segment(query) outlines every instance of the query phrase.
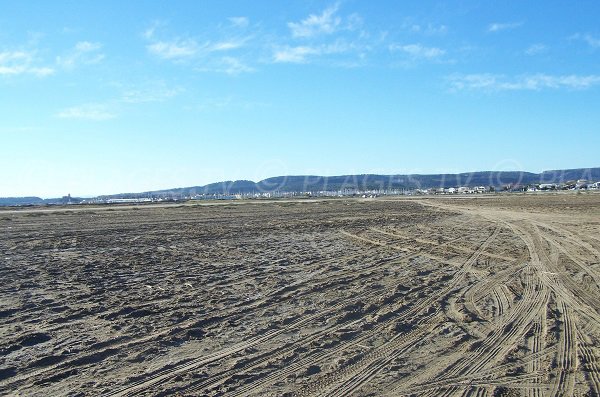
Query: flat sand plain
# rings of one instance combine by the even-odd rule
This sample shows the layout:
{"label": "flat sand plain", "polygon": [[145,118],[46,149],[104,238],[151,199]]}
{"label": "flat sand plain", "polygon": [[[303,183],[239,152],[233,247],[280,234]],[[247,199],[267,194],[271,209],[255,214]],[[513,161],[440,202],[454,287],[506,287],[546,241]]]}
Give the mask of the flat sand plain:
{"label": "flat sand plain", "polygon": [[14,211],[0,211],[0,395],[213,396],[600,396],[600,194],[540,194],[478,197],[447,197],[400,199],[347,199],[276,202],[221,203],[217,205],[140,206]]}

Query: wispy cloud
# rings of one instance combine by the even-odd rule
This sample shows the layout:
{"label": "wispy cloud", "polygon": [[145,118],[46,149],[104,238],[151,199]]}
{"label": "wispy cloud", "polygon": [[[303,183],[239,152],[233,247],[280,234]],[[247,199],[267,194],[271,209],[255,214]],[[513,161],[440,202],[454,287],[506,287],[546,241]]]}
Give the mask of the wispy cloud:
{"label": "wispy cloud", "polygon": [[327,8],[320,15],[311,14],[305,19],[299,22],[290,22],[287,24],[291,31],[293,37],[302,38],[311,37],[322,34],[331,34],[338,30],[342,22],[342,18],[336,15],[340,5],[337,3]]}
{"label": "wispy cloud", "polygon": [[509,78],[503,75],[489,74],[469,74],[467,75],[453,75],[448,78],[449,84],[453,90],[468,90],[493,91],[517,91],[522,90],[539,91],[545,89],[565,89],[578,90],[587,89],[600,84],[600,75],[552,75],[544,74],[526,75],[517,77]]}
{"label": "wispy cloud", "polygon": [[587,34],[585,35],[584,36],[584,40],[591,46],[595,48],[599,48],[600,46],[600,38],[597,38],[592,36],[588,34]]}
{"label": "wispy cloud", "polygon": [[447,26],[443,25],[436,25],[429,23],[424,25],[413,23],[408,26],[409,30],[414,33],[420,33],[428,36],[439,35],[445,35],[448,31]]}
{"label": "wispy cloud", "polygon": [[75,46],[75,50],[79,52],[84,53],[92,52],[98,50],[103,46],[101,45],[103,44],[86,41],[80,41],[82,42],[78,42]]}
{"label": "wispy cloud", "polygon": [[523,24],[523,22],[516,22],[500,23],[496,22],[489,25],[488,26],[487,31],[490,32],[498,32],[502,31],[515,29],[521,27]]}
{"label": "wispy cloud", "polygon": [[273,57],[274,62],[279,63],[307,63],[311,57],[322,56],[326,55],[346,53],[356,48],[355,46],[342,41],[338,41],[330,44],[326,44],[310,46],[285,46],[276,50]]}
{"label": "wispy cloud", "polygon": [[237,49],[243,47],[246,41],[250,39],[248,36],[243,38],[229,39],[230,40],[219,41],[212,44],[208,45],[206,49],[210,52],[211,51],[227,51]]}
{"label": "wispy cloud", "polygon": [[593,48],[600,48],[600,38],[594,36],[588,33],[585,34],[579,33],[576,34],[571,36],[570,39],[575,40],[581,40],[585,42],[590,46]]}
{"label": "wispy cloud", "polygon": [[130,103],[138,103],[161,102],[173,98],[185,90],[180,87],[170,87],[164,82],[154,82],[149,84],[144,84],[140,87],[129,87],[124,89],[119,102]]}
{"label": "wispy cloud", "polygon": [[85,105],[76,106],[67,108],[57,113],[56,117],[63,119],[75,119],[93,121],[103,121],[115,118],[116,114],[108,108],[108,106],[104,104],[83,104]]}
{"label": "wispy cloud", "polygon": [[255,69],[247,65],[239,59],[234,57],[223,57],[221,60],[224,66],[216,71],[221,71],[227,74],[232,75],[237,75],[241,73],[247,73],[255,71]]}
{"label": "wispy cloud", "polygon": [[546,52],[547,52],[548,48],[546,45],[538,43],[530,45],[525,51],[525,54],[528,55],[532,56],[542,54]]}
{"label": "wispy cloud", "polygon": [[146,40],[150,40],[154,37],[157,30],[163,26],[165,26],[165,22],[163,21],[156,20],[151,23],[151,25],[143,32],[142,33],[142,37],[146,39]]}
{"label": "wispy cloud", "polygon": [[[351,64],[355,65],[357,60],[363,60],[370,49],[371,38],[367,32],[361,29],[364,20],[357,14],[338,16],[339,4],[335,3],[319,13],[313,14],[297,22],[288,22],[287,26],[291,32],[290,36],[276,36],[264,32],[259,25],[252,25],[246,16],[234,16],[227,19],[225,24],[219,24],[207,34],[169,36],[165,29],[153,23],[141,36],[145,39],[148,53],[159,58],[186,65],[195,71],[225,73],[231,75],[252,72],[263,62],[287,63],[306,63],[320,59],[329,63],[343,66]],[[345,56],[334,59],[333,54],[345,54]],[[247,29],[251,25],[253,30]]]}
{"label": "wispy cloud", "polygon": [[274,55],[274,61],[280,63],[302,63],[306,62],[307,58],[312,55],[316,55],[321,52],[316,48],[308,46],[299,46],[293,47],[287,46],[276,51]]}
{"label": "wispy cloud", "polygon": [[214,41],[207,40],[200,45],[195,39],[181,39],[169,41],[157,41],[147,46],[148,51],[154,55],[166,60],[177,61],[187,60],[193,66],[193,70],[200,72],[205,72],[224,73],[230,75],[237,75],[243,73],[253,72],[255,69],[244,62],[236,51],[242,48],[253,37],[247,36],[245,37],[232,37]]}
{"label": "wispy cloud", "polygon": [[249,19],[246,17],[230,17],[228,19],[231,24],[232,25],[236,27],[243,28],[247,27],[249,24]]}
{"label": "wispy cloud", "polygon": [[216,98],[204,99],[196,106],[188,106],[187,109],[192,110],[198,110],[202,111],[219,109],[223,109],[229,107],[233,102],[233,96],[226,96],[228,97]]}
{"label": "wispy cloud", "polygon": [[200,72],[223,73],[234,76],[239,74],[246,73],[254,72],[255,68],[247,64],[239,58],[231,56],[224,56],[224,57],[212,59],[195,68],[196,71]]}
{"label": "wispy cloud", "polygon": [[230,95],[224,97],[206,98],[201,100],[198,104],[184,107],[186,110],[203,112],[208,111],[212,112],[214,111],[229,110],[234,109],[238,110],[251,111],[263,108],[267,108],[272,106],[272,104],[264,102],[248,100]]}
{"label": "wispy cloud", "polygon": [[158,41],[148,45],[147,48],[149,52],[163,59],[177,59],[190,57],[195,55],[198,50],[198,45],[196,41],[191,39],[177,39],[170,41]]}
{"label": "wispy cloud", "polygon": [[0,76],[20,75],[27,74],[39,77],[43,77],[51,75],[56,71],[53,68],[44,66],[37,66],[34,61],[35,57],[33,52],[23,51],[7,51],[3,52],[0,52]]}
{"label": "wispy cloud", "polygon": [[408,55],[414,59],[431,59],[438,58],[444,55],[446,52],[445,50],[435,47],[427,47],[417,43],[415,44],[401,45],[397,44],[393,44],[389,46],[389,50],[393,52],[402,52]]}
{"label": "wispy cloud", "polygon": [[162,102],[170,100],[185,90],[181,87],[168,85],[165,81],[160,80],[156,81],[152,80],[132,85],[128,83],[124,84],[117,82],[110,84],[122,92],[111,99],[102,102],[86,103],[66,108],[57,112],[55,116],[62,119],[77,120],[83,120],[99,122],[116,118],[127,111],[127,109],[144,104],[155,102]]}
{"label": "wispy cloud", "polygon": [[207,41],[200,45],[196,40],[192,39],[165,41],[159,41],[148,45],[147,48],[150,53],[164,59],[174,60],[195,57],[206,56],[213,52],[224,52],[242,48],[250,38],[249,36],[240,38],[239,37],[213,42]]}
{"label": "wispy cloud", "polygon": [[[233,57],[224,57],[222,53],[228,53],[243,48],[248,41],[252,39],[253,35],[240,36],[239,31],[233,35],[230,28],[221,30],[217,29],[215,31],[220,32],[222,37],[215,38],[209,37],[203,39],[196,37],[186,37],[164,38],[165,33],[163,28],[159,33],[156,29],[160,26],[155,23],[141,35],[148,41],[146,48],[149,53],[162,59],[177,62],[185,61],[196,70],[217,70],[222,71],[227,70],[229,74],[236,74],[232,72],[237,69],[237,73],[250,70],[250,67],[242,67],[240,63],[232,62]],[[241,27],[248,23],[248,19],[244,17],[234,17],[228,19],[233,26]],[[223,63],[229,65],[227,68],[222,68]],[[196,66],[200,62],[202,66]]]}
{"label": "wispy cloud", "polygon": [[105,54],[101,53],[99,49],[103,48],[101,43],[85,41],[82,41],[77,43],[71,51],[66,55],[56,57],[56,63],[60,66],[67,69],[72,69],[81,64],[94,64],[100,62],[105,58]]}
{"label": "wispy cloud", "polygon": [[362,28],[364,23],[362,17],[356,13],[348,15],[339,15],[340,3],[336,2],[317,14],[311,14],[307,17],[297,22],[288,22],[287,25],[290,30],[292,39],[298,39],[290,42],[289,38],[283,37],[271,46],[273,51],[271,60],[276,63],[311,63],[317,60],[332,66],[353,67],[363,63],[367,53],[371,50],[372,39],[368,31]]}

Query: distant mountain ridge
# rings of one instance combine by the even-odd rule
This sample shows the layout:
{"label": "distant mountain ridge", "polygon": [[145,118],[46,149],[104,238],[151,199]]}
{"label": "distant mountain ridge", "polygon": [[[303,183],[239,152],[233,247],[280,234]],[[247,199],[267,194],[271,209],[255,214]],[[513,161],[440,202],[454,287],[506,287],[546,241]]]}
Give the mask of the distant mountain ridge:
{"label": "distant mountain ridge", "polygon": [[255,192],[296,192],[337,191],[345,189],[367,190],[384,189],[391,189],[444,188],[458,186],[489,186],[500,187],[506,185],[544,183],[563,183],[570,181],[585,179],[595,181],[600,180],[600,167],[591,168],[552,170],[535,173],[516,171],[483,171],[454,174],[406,174],[388,175],[366,174],[358,175],[324,176],[305,175],[301,176],[281,176],[269,178],[256,182],[247,180],[225,181],[199,186],[150,191],[138,193],[128,193],[102,196],[98,198],[115,198],[156,196],[170,194],[186,196],[201,195],[250,193]]}
{"label": "distant mountain ridge", "polygon": [[[600,167],[588,168],[552,170],[537,173],[514,171],[483,171],[454,174],[409,174],[387,175],[367,174],[357,175],[323,176],[306,175],[302,176],[281,176],[269,178],[256,182],[247,180],[225,181],[198,186],[158,190],[135,193],[126,193],[97,196],[98,199],[133,198],[166,196],[170,195],[183,196],[206,195],[223,195],[273,192],[306,192],[352,190],[372,190],[444,188],[462,186],[490,186],[499,187],[507,185],[521,185],[545,183],[564,183],[583,179],[591,181],[600,181]],[[37,205],[61,203],[62,198],[42,199],[38,197],[9,197],[0,199],[0,206],[15,205]],[[72,198],[77,201],[81,199]]]}

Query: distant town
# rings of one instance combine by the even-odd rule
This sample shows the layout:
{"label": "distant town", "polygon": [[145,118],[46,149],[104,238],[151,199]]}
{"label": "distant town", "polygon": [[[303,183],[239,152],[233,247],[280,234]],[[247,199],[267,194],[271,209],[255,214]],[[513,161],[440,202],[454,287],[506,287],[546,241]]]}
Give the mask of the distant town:
{"label": "distant town", "polygon": [[388,175],[369,174],[330,176],[303,175],[271,177],[257,182],[246,180],[224,181],[205,185],[140,192],[123,193],[84,198],[68,194],[61,197],[43,199],[39,197],[0,197],[0,206],[64,205],[83,204],[112,204],[165,202],[197,200],[238,200],[323,197],[351,197],[372,198],[384,196],[457,195],[468,195],[572,191],[593,191],[600,190],[600,167],[593,168],[554,170],[537,173],[514,171],[483,171],[455,174],[428,174]]}
{"label": "distant town", "polygon": [[165,192],[149,194],[145,196],[136,193],[136,197],[105,198],[100,197],[86,199],[70,197],[71,195],[64,196],[60,201],[54,204],[68,205],[75,204],[108,204],[141,203],[198,200],[236,200],[259,199],[295,198],[318,197],[349,197],[372,198],[387,196],[449,195],[465,195],[504,193],[541,192],[558,191],[593,191],[600,190],[600,181],[577,180],[570,183],[521,184],[507,185],[497,188],[493,186],[461,186],[445,188],[410,189],[370,189],[364,190],[351,188],[338,190],[306,191],[291,191],[223,193],[185,195]]}

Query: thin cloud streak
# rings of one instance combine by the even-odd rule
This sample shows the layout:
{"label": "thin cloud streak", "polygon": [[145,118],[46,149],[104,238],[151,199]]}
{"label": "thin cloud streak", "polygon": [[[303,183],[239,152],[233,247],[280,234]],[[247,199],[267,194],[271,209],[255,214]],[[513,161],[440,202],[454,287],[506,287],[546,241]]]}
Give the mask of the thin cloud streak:
{"label": "thin cloud streak", "polygon": [[307,61],[307,57],[314,55],[319,55],[320,51],[316,48],[308,46],[301,46],[291,47],[287,46],[275,52],[274,57],[274,62],[279,63],[304,63]]}
{"label": "thin cloud streak", "polygon": [[596,38],[588,34],[584,36],[584,40],[591,46],[595,48],[599,48],[600,46],[600,38]]}
{"label": "thin cloud streak", "polygon": [[150,86],[138,88],[131,88],[124,90],[120,99],[120,102],[136,104],[134,103],[139,103],[162,102],[172,98],[184,91],[181,87],[169,88],[166,84],[162,83],[160,84],[155,84]]}
{"label": "thin cloud streak", "polygon": [[335,15],[339,8],[339,4],[337,3],[327,8],[319,15],[311,14],[305,19],[299,22],[290,22],[287,24],[294,38],[306,38],[315,36],[321,34],[332,34],[338,29],[342,21],[341,17]]}
{"label": "thin cloud streak", "polygon": [[187,40],[158,41],[148,45],[147,48],[149,52],[163,59],[179,59],[194,56],[198,50],[198,45],[194,40],[186,39]]}
{"label": "thin cloud streak", "polygon": [[430,59],[437,58],[444,55],[446,52],[445,50],[435,47],[427,47],[417,43],[415,44],[401,45],[397,44],[393,44],[389,46],[389,50],[393,52],[402,52],[416,59]]}
{"label": "thin cloud streak", "polygon": [[588,89],[600,84],[600,75],[556,75],[540,74],[509,78],[503,75],[489,74],[482,74],[454,75],[447,78],[452,90],[457,91],[472,90],[493,92],[496,91],[540,91],[546,89],[558,89],[581,90]]}
{"label": "thin cloud streak", "polygon": [[228,51],[237,49],[242,48],[251,37],[245,37],[243,38],[238,38],[220,41],[217,42],[206,47],[207,52],[217,51]]}
{"label": "thin cloud streak", "polygon": [[515,29],[521,27],[523,24],[523,22],[512,22],[508,23],[493,23],[489,25],[488,26],[487,31],[490,32],[498,32],[502,31]]}
{"label": "thin cloud streak", "polygon": [[[192,37],[184,38],[160,39],[154,25],[142,35],[149,42],[146,46],[148,53],[159,58],[177,63],[187,63],[195,71],[225,73],[231,75],[235,75],[245,72],[251,72],[255,70],[240,59],[239,52],[252,39],[254,35],[247,35],[243,37],[226,32],[225,36],[218,39],[208,38],[202,41]],[[228,19],[234,27],[245,27],[250,21],[245,17],[233,17]],[[239,54],[236,57],[230,54]]]}
{"label": "thin cloud streak", "polygon": [[423,34],[427,36],[441,35],[445,35],[448,31],[448,27],[445,25],[434,25],[430,23],[425,25],[416,24],[412,23],[409,28],[410,32]]}
{"label": "thin cloud streak", "polygon": [[25,51],[6,51],[4,52],[0,52],[0,76],[22,75],[26,74],[33,75],[37,77],[45,77],[54,74],[55,72],[54,68],[43,66],[37,66],[33,65],[34,61],[34,53]]}
{"label": "thin cloud streak", "polygon": [[230,17],[228,19],[231,24],[236,27],[243,28],[247,27],[249,24],[249,19],[246,17]]}
{"label": "thin cloud streak", "polygon": [[347,53],[352,50],[356,49],[356,46],[344,42],[338,41],[338,42],[327,44],[311,46],[287,46],[277,49],[273,56],[273,61],[276,63],[306,63],[313,57],[337,54]]}
{"label": "thin cloud streak", "polygon": [[588,33],[586,34],[584,34],[578,33],[570,37],[570,39],[575,40],[581,40],[587,43],[590,47],[595,48],[600,48],[600,38],[595,37]]}
{"label": "thin cloud streak", "polygon": [[211,62],[195,68],[194,70],[198,72],[223,73],[231,76],[235,76],[244,73],[250,73],[255,71],[256,69],[250,66],[245,63],[240,59],[236,57],[230,56],[223,56],[225,57],[218,58],[211,60]]}
{"label": "thin cloud streak", "polygon": [[104,121],[112,119],[116,117],[116,114],[110,111],[106,105],[100,104],[86,104],[84,105],[76,106],[67,108],[57,113],[56,117],[63,119],[75,119],[93,121]]}
{"label": "thin cloud streak", "polygon": [[128,106],[132,106],[156,102],[165,102],[175,97],[185,90],[181,87],[170,87],[162,80],[157,82],[147,82],[136,87],[128,86],[123,86],[118,83],[112,84],[122,89],[121,95],[116,98],[104,102],[90,103],[69,107],[60,111],[55,114],[56,118],[72,120],[82,120],[99,122],[113,119],[124,113]]}
{"label": "thin cloud streak", "polygon": [[60,66],[66,69],[73,69],[82,64],[88,65],[97,63],[101,61],[105,58],[105,54],[98,52],[102,47],[101,43],[85,41],[82,41],[77,43],[71,51],[66,56],[58,56],[56,59],[56,63]]}
{"label": "thin cloud streak", "polygon": [[533,44],[530,46],[525,50],[525,54],[531,56],[542,54],[546,52],[547,52],[548,48],[546,45],[537,43],[538,44]]}

